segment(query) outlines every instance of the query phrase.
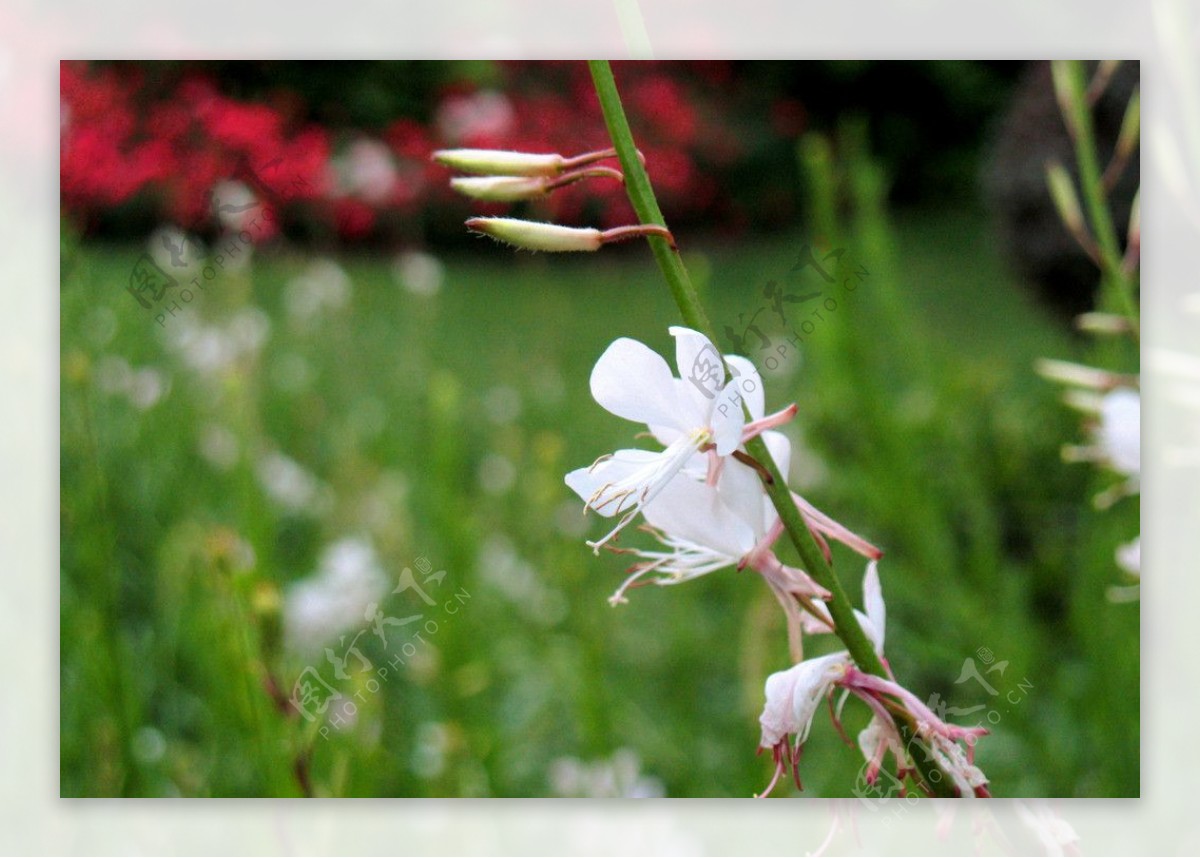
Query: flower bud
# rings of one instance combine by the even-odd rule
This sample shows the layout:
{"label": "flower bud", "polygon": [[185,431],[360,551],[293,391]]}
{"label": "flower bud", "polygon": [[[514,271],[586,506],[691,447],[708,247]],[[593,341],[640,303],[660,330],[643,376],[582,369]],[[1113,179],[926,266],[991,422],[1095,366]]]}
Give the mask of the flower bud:
{"label": "flower bud", "polygon": [[554,153],[539,154],[500,150],[468,149],[436,150],[432,156],[436,162],[461,172],[501,177],[522,176],[553,176],[562,172],[564,160],[561,155]]}
{"label": "flower bud", "polygon": [[1051,162],[1046,169],[1048,185],[1053,201],[1061,219],[1074,236],[1086,232],[1085,223],[1072,180],[1066,169],[1059,162]]}
{"label": "flower bud", "polygon": [[469,229],[485,234],[518,248],[551,252],[580,251],[596,251],[603,245],[603,234],[595,228],[575,228],[511,218],[495,217],[480,217],[467,220],[466,225]]}
{"label": "flower bud", "polygon": [[547,192],[547,178],[540,176],[474,176],[452,178],[450,182],[452,189],[466,196],[485,201],[500,202],[514,202],[531,199],[542,196]]}

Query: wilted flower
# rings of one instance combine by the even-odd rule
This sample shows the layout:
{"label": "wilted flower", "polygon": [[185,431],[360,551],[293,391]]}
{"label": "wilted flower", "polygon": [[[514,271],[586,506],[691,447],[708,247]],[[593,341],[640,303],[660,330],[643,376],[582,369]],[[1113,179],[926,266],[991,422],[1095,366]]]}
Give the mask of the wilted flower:
{"label": "wilted flower", "polygon": [[[768,677],[765,688],[766,702],[760,720],[761,732],[760,749],[771,749],[777,770],[763,795],[769,794],[785,770],[791,769],[799,787],[798,758],[801,747],[807,738],[817,707],[845,677],[854,664],[849,652],[841,651],[820,657],[806,659],[786,670],[777,672]],[[859,622],[881,656],[884,643],[886,612],[876,563],[872,561],[868,566],[863,585],[866,614],[858,614]]]}
{"label": "wilted flower", "polygon": [[[860,747],[868,762],[868,782],[872,782],[887,751],[897,753],[897,765],[901,775],[912,768],[906,744],[896,726],[891,713],[898,704],[909,714],[925,754],[949,776],[961,796],[987,795],[986,778],[971,761],[974,740],[987,732],[985,728],[963,728],[943,722],[928,706],[893,680],[861,671],[848,653],[843,651],[803,661],[789,669],[772,674],[766,682],[766,703],[760,719],[761,728],[760,749],[771,749],[777,769],[763,795],[769,793],[786,770],[791,769],[799,787],[798,757],[820,702],[838,688],[861,699],[873,713],[874,720],[860,736]],[[856,611],[858,622],[882,659],[886,626],[886,611],[876,562],[870,562],[863,583],[865,615]],[[966,743],[965,752],[958,742]]]}

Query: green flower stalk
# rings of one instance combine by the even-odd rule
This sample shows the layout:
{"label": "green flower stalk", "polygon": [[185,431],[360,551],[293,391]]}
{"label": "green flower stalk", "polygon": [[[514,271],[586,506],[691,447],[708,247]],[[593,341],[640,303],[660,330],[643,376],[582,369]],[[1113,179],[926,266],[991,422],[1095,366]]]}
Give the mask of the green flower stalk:
{"label": "green flower stalk", "polygon": [[[762,437],[754,437],[745,442],[746,451],[765,471],[763,486],[811,578],[831,595],[826,603],[837,634],[844,644],[850,659],[864,673],[888,680],[889,673],[861,626],[841,582],[815,541],[775,461]],[[667,228],[647,173],[639,157],[609,63],[605,61],[588,61],[592,77],[609,132],[624,174],[627,194],[641,224]],[[699,300],[677,249],[665,239],[651,235],[648,241],[686,324],[713,343],[717,342],[714,328]],[[914,759],[919,771],[919,783],[931,794],[953,797],[956,793],[950,777],[939,769],[933,754],[915,754]],[[918,724],[906,711],[892,713],[895,726],[902,736],[910,738],[919,735]]]}

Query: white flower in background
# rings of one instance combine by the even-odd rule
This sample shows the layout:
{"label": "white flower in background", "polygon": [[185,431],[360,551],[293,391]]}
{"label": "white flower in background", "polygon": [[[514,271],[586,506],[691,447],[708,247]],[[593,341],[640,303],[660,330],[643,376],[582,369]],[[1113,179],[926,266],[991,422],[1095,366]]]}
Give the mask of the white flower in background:
{"label": "white flower in background", "polygon": [[1117,564],[1132,576],[1140,576],[1141,564],[1140,536],[1131,542],[1118,547],[1115,555]]}
{"label": "white flower in background", "polygon": [[269,335],[270,321],[266,314],[259,309],[251,307],[238,311],[225,325],[201,321],[194,310],[186,310],[167,322],[162,331],[169,349],[177,353],[187,366],[200,374],[213,375],[229,370],[242,360],[256,357]]}
{"label": "white flower in background", "polygon": [[[1140,578],[1141,566],[1141,549],[1139,537],[1130,542],[1117,547],[1115,554],[1115,560],[1118,566],[1130,576]],[[1109,587],[1106,594],[1109,601],[1116,603],[1136,601],[1140,598],[1140,585],[1135,583],[1127,586],[1115,586]]]}
{"label": "white flower in background", "polygon": [[435,121],[442,138],[455,143],[480,137],[489,138],[501,138],[511,130],[515,121],[515,113],[508,99],[501,93],[490,90],[481,90],[472,94],[451,96],[441,103],[436,113]]}
{"label": "white flower in background", "polygon": [[522,406],[522,397],[518,390],[506,385],[498,385],[488,389],[482,399],[483,410],[489,421],[500,426],[510,425],[515,422],[520,415]]}
{"label": "white flower in background", "polygon": [[560,622],[567,616],[569,604],[562,591],[545,583],[536,566],[520,555],[509,539],[501,534],[491,534],[482,541],[476,560],[476,565],[480,578],[488,587],[493,588],[514,606],[515,610],[526,619],[544,626],[551,626]]}
{"label": "white flower in background", "polygon": [[170,380],[164,372],[150,367],[135,369],[121,357],[108,355],[102,358],[97,365],[96,376],[98,386],[104,393],[123,397],[135,408],[140,411],[145,411],[157,404],[170,390]]}
{"label": "white flower in background", "polygon": [[259,201],[250,187],[241,181],[226,179],[215,184],[211,192],[211,200],[212,210],[219,224],[226,230],[233,233],[241,232],[260,216]]}
{"label": "white flower in background", "polygon": [[227,471],[235,465],[240,455],[240,445],[236,435],[228,428],[219,424],[210,423],[201,430],[199,441],[199,450],[202,456],[211,464],[220,471]]}
{"label": "white flower in background", "polygon": [[640,342],[623,337],[613,342],[599,359],[591,375],[591,392],[598,403],[614,415],[646,425],[665,450],[623,449],[566,475],[565,483],[585,501],[585,509],[591,509],[606,517],[621,516],[616,526],[604,538],[588,544],[597,551],[618,533],[701,452],[710,452],[709,479],[715,481],[721,458],[732,454],[744,440],[743,394],[761,414],[762,383],[752,364],[743,358],[727,358],[737,376],[726,385],[721,355],[705,336],[684,327],[672,327],[680,376],[676,378],[663,358]]}
{"label": "white flower in background", "polygon": [[1103,460],[1116,472],[1130,478],[1130,488],[1132,493],[1139,491],[1140,470],[1140,393],[1127,388],[1117,388],[1104,395],[1100,410],[1100,422],[1096,435]]}
{"label": "white flower in background", "polygon": [[390,198],[397,180],[398,172],[391,150],[382,141],[364,137],[356,140],[330,162],[330,168],[333,173],[333,184],[340,196],[354,196],[374,205],[382,204]]}
{"label": "white flower in background", "polygon": [[296,461],[277,451],[270,451],[260,457],[257,463],[257,475],[264,490],[279,505],[292,512],[322,512],[326,504],[326,488],[319,480]]}
{"label": "white flower in background", "polygon": [[323,646],[336,640],[339,636],[365,626],[364,617],[368,606],[381,600],[387,593],[389,581],[379,564],[374,548],[370,542],[356,538],[344,538],[326,547],[319,559],[316,574],[287,588],[284,604],[285,637],[288,645],[295,650],[304,653],[318,652]]}
{"label": "white flower in background", "polygon": [[445,270],[442,262],[430,254],[418,251],[406,251],[397,256],[392,267],[393,276],[400,285],[414,295],[427,296],[434,295],[440,290],[444,280]]}
{"label": "white flower in background", "polygon": [[[1095,507],[1105,510],[1124,497],[1140,494],[1141,445],[1139,376],[1125,376],[1082,365],[1053,360],[1043,360],[1038,363],[1039,374],[1069,386],[1064,399],[1070,405],[1089,415],[1092,441],[1089,445],[1065,445],[1062,452],[1064,460],[1070,462],[1091,462],[1105,467],[1124,478],[1122,482],[1110,486],[1094,498]],[[1140,538],[1117,550],[1117,564],[1131,574],[1140,575]],[[1108,592],[1109,601],[1120,602],[1137,600],[1139,587],[1111,587]]]}
{"label": "white flower in background", "polygon": [[291,280],[285,288],[284,301],[288,314],[297,321],[305,322],[325,311],[337,310],[345,306],[350,296],[351,286],[350,278],[333,259],[323,258],[312,261],[302,273]]}
{"label": "white flower in background", "polygon": [[555,796],[569,798],[656,798],[665,796],[664,786],[658,779],[641,774],[641,763],[637,753],[625,747],[617,750],[609,760],[598,760],[590,764],[574,757],[559,757],[550,764],[549,779],[551,790]]}
{"label": "white flower in background", "polygon": [[190,284],[193,278],[201,276],[204,263],[207,258],[207,250],[199,238],[173,225],[164,225],[157,228],[148,239],[147,249],[157,266],[181,284]]}

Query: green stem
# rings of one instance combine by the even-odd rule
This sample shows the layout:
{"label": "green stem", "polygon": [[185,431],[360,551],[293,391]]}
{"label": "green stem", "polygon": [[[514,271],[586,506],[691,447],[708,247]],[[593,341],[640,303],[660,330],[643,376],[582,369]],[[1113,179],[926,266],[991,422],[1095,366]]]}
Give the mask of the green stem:
{"label": "green stem", "polygon": [[[625,176],[625,185],[628,197],[641,223],[667,226],[658,204],[646,171],[639,158],[608,61],[590,61],[589,65],[607,124]],[[686,325],[703,334],[714,344],[718,342],[709,319],[700,303],[679,255],[666,239],[652,236],[648,240],[656,260],[664,275]]]}
{"label": "green stem", "polygon": [[1073,139],[1082,192],[1089,222],[1099,250],[1103,289],[1111,312],[1123,312],[1129,318],[1134,330],[1138,330],[1138,310],[1133,296],[1134,288],[1133,275],[1123,269],[1118,236],[1108,208],[1102,170],[1099,163],[1092,112],[1087,95],[1087,86],[1083,65],[1078,61],[1059,61],[1057,70],[1063,98],[1062,107],[1067,125]]}
{"label": "green stem", "polygon": [[[860,625],[840,580],[821,552],[804,522],[784,478],[761,436],[746,442],[747,452],[761,463],[773,479],[764,486],[805,568],[816,582],[832,594],[827,606],[836,625],[835,631],[858,666],[863,671],[887,678],[885,667]],[[602,60],[588,62],[608,130],[622,166],[628,197],[641,223],[666,226],[647,173],[639,157],[609,63]],[[705,336],[715,345],[718,341],[710,321],[699,301],[679,254],[662,238],[650,236],[648,240],[686,324]],[[931,777],[936,767],[916,753],[914,758],[925,782],[936,795],[954,796],[949,777],[940,772]],[[910,718],[897,715],[896,723],[903,736],[911,736],[915,725]]]}

